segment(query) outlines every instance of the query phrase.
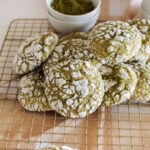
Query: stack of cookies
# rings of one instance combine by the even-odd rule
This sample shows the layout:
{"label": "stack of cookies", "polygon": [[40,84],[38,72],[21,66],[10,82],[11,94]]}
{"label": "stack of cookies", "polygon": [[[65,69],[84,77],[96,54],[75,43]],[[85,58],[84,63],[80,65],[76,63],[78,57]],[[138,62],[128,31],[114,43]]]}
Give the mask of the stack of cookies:
{"label": "stack of cookies", "polygon": [[19,86],[18,100],[25,109],[31,111],[55,111],[65,117],[78,118],[82,118],[92,113],[101,105],[112,106],[129,100],[139,102],[150,102],[150,21],[148,20],[137,20],[125,22],[117,21],[110,21],[99,23],[89,32],[78,32],[67,35],[60,38],[54,33],[42,33],[29,38],[24,41],[20,47],[14,59],[14,70],[16,74],[23,75],[20,81]]}

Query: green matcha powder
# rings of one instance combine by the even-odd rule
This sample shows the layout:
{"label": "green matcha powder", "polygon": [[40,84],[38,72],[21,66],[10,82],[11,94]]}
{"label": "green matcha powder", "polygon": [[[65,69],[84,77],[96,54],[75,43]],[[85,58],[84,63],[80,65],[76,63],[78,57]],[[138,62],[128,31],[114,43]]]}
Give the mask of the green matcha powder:
{"label": "green matcha powder", "polygon": [[64,14],[71,15],[81,15],[89,12],[93,10],[94,8],[93,3],[91,1],[85,0],[53,0],[53,2],[51,4],[52,8]]}

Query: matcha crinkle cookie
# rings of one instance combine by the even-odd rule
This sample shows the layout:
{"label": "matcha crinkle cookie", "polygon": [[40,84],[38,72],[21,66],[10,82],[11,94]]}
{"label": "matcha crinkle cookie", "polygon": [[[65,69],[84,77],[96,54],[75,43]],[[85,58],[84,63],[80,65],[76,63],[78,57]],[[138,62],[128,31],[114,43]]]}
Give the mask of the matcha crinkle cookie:
{"label": "matcha crinkle cookie", "polygon": [[146,62],[147,65],[150,69],[150,56]]}
{"label": "matcha crinkle cookie", "polygon": [[133,66],[136,72],[138,80],[135,90],[132,97],[131,96],[131,100],[141,102],[150,102],[150,69],[147,65],[141,64],[134,64]]}
{"label": "matcha crinkle cookie", "polygon": [[117,81],[113,79],[111,75],[113,71],[113,66],[111,65],[102,65],[101,67],[100,65],[99,71],[102,77],[104,84],[104,89],[106,93],[110,88],[116,84],[117,84]]}
{"label": "matcha crinkle cookie", "polygon": [[145,63],[148,59],[150,56],[150,20],[142,19],[138,19],[136,20],[129,20],[128,23],[133,26],[138,27],[136,28],[140,31],[141,35],[142,41],[141,47],[137,54],[135,55],[133,59],[130,60],[136,60],[142,63]]}
{"label": "matcha crinkle cookie", "polygon": [[48,58],[52,51],[55,47],[58,42],[58,38],[57,35],[52,32],[48,33],[44,33],[38,34],[32,37],[28,38],[23,42],[19,48],[14,60],[14,70],[16,74],[24,74],[29,72],[40,66],[42,62],[43,62]]}
{"label": "matcha crinkle cookie", "polygon": [[72,33],[71,33],[67,35],[61,37],[59,41],[60,42],[72,39],[80,39],[87,40],[88,38],[89,32],[74,32]]}
{"label": "matcha crinkle cookie", "polygon": [[40,150],[76,150],[78,149],[73,149],[69,147],[64,145],[65,146],[61,146],[51,145],[48,147],[43,148]]}
{"label": "matcha crinkle cookie", "polygon": [[70,59],[76,59],[89,60],[93,61],[93,64],[95,61],[95,64],[99,65],[99,61],[95,55],[91,52],[89,50],[89,42],[88,40],[78,39],[69,39],[71,40],[67,40],[63,41],[56,46],[48,60],[45,62],[43,66],[44,70],[44,74],[46,75],[48,71],[52,66],[58,64],[56,63],[61,62]]}
{"label": "matcha crinkle cookie", "polygon": [[55,110],[63,116],[65,117],[78,118],[82,118],[89,114],[93,113],[99,106],[101,104],[104,93],[104,84],[100,74],[97,68],[89,61],[84,61],[76,59],[77,60],[70,60],[61,62],[54,66],[50,68],[45,80],[45,92],[50,105]]}
{"label": "matcha crinkle cookie", "polygon": [[22,77],[19,83],[19,89],[18,96],[17,98],[22,107],[23,107],[27,110],[32,111],[47,111],[51,110],[51,109],[48,102],[45,94],[44,93],[43,79],[42,75],[41,75],[37,72],[32,72]]}
{"label": "matcha crinkle cookie", "polygon": [[108,21],[106,22],[100,23],[95,26],[89,34],[90,46],[90,50],[100,58],[103,59],[103,63],[117,64],[128,61],[131,58],[137,53],[141,46],[141,38],[140,33],[136,27],[132,26],[131,27],[128,23],[119,21]]}
{"label": "matcha crinkle cookie", "polygon": [[111,85],[105,93],[103,101],[104,105],[108,106],[112,106],[118,104],[119,104],[126,101],[130,98],[134,91],[137,83],[137,78],[136,74],[132,68],[129,65],[121,63],[122,64],[112,66],[112,71],[109,73],[104,75],[105,80],[107,80],[111,79],[115,83]]}

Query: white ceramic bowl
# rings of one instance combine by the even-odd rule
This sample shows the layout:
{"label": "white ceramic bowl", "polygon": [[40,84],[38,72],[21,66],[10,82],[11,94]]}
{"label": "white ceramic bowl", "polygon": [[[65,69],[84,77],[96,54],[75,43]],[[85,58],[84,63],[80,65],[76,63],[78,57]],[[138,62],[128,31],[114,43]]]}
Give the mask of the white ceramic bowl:
{"label": "white ceramic bowl", "polygon": [[145,8],[142,8],[141,13],[141,17],[147,19],[149,19],[150,21],[150,14],[147,13],[144,9]]}
{"label": "white ceramic bowl", "polygon": [[48,12],[47,11],[48,15],[48,18],[50,22],[54,29],[60,33],[65,34],[72,32],[81,31],[86,31],[90,29],[94,26],[97,21],[98,17],[99,19],[99,14],[100,12],[96,14],[90,18],[80,21],[73,22],[63,21],[54,17],[53,15]]}
{"label": "white ceramic bowl", "polygon": [[67,15],[59,12],[55,10],[51,7],[51,4],[53,0],[46,0],[47,9],[50,14],[56,18],[64,21],[74,22],[79,21],[86,20],[93,17],[94,15],[98,13],[98,14],[100,13],[101,1],[102,0],[91,0],[95,8],[90,12],[87,13],[82,15]]}
{"label": "white ceramic bowl", "polygon": [[146,13],[150,14],[150,0],[143,0],[142,5],[142,7]]}

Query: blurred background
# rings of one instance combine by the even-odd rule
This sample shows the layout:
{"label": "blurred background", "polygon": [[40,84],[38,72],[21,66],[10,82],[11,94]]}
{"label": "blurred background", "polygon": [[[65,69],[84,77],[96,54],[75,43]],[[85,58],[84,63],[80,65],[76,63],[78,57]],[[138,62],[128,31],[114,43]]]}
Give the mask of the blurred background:
{"label": "blurred background", "polygon": [[[13,19],[20,18],[47,18],[46,8],[45,1],[43,0],[16,0],[10,1],[12,0],[0,0],[0,48],[2,43],[9,24]],[[135,18],[140,17],[140,12],[141,12],[140,8],[142,0],[102,0],[102,9],[100,17],[100,20],[124,20],[131,19]]]}

